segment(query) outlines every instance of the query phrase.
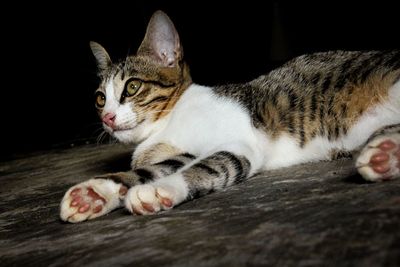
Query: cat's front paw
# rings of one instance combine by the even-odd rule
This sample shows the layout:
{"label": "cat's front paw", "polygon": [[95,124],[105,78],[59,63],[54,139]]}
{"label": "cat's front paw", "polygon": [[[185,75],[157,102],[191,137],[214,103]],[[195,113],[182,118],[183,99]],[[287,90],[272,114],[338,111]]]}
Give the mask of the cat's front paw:
{"label": "cat's front paw", "polygon": [[125,199],[125,207],[132,213],[143,215],[153,214],[158,212],[162,210],[166,210],[170,209],[177,204],[177,200],[173,189],[167,186],[161,186],[153,184],[147,184],[143,185],[138,185],[129,189]]}
{"label": "cat's front paw", "polygon": [[61,201],[60,212],[60,218],[64,221],[74,223],[92,219],[103,215],[120,206],[121,206],[121,198],[127,193],[127,188],[121,184],[118,184],[111,180],[101,179],[92,179],[85,182],[75,185],[68,190]]}
{"label": "cat's front paw", "polygon": [[385,136],[380,136],[371,141],[361,152],[356,161],[356,166],[359,172],[366,180],[375,182],[376,181],[380,181],[389,180],[400,177],[400,134],[395,133]]}

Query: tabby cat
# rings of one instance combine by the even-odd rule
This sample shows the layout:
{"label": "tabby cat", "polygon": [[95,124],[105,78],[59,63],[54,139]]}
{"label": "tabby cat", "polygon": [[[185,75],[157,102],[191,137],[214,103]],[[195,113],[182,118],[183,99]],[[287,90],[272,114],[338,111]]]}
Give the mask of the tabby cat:
{"label": "tabby cat", "polygon": [[90,46],[97,61],[101,83],[95,94],[95,103],[105,130],[121,142],[138,144],[132,158],[132,171],[106,175],[88,180],[70,188],[62,199],[60,216],[62,220],[74,223],[99,217],[123,206],[134,214],[152,214],[169,209],[181,203],[240,182],[258,172],[289,166],[296,164],[330,159],[339,152],[358,152],[355,162],[355,168],[367,181],[383,181],[400,177],[400,50],[360,52],[340,51],[318,53],[297,57],[271,72],[245,84],[233,84],[213,87],[201,86],[192,82],[188,66],[183,60],[183,52],[178,34],[172,22],[164,12],[158,11],[151,17],[144,39],[135,55],[130,56],[121,62],[113,63],[105,49],[97,43],[91,41]]}

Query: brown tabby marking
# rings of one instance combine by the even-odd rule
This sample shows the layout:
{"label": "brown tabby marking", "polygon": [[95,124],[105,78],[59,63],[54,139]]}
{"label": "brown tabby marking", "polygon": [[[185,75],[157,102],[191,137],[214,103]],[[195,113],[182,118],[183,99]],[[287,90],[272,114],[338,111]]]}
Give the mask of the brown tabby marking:
{"label": "brown tabby marking", "polygon": [[330,157],[328,157],[332,160],[335,160],[345,158],[352,158],[354,153],[355,153],[354,151],[350,151],[334,149],[330,151]]}
{"label": "brown tabby marking", "polygon": [[132,169],[136,169],[145,166],[147,166],[155,164],[164,160],[178,155],[184,153],[175,147],[165,143],[159,143],[155,145],[142,152],[138,155],[135,155],[135,156],[131,164]]}
{"label": "brown tabby marking", "polygon": [[400,71],[400,51],[382,52],[356,52],[334,51],[297,57],[279,68],[246,84],[235,84],[216,87],[214,91],[219,95],[235,99],[249,110],[255,126],[264,130],[272,139],[280,137],[284,133],[296,137],[301,147],[305,146],[310,140],[317,136],[326,137],[330,140],[334,140],[346,134],[352,125],[369,109],[387,100],[389,88],[399,79]]}

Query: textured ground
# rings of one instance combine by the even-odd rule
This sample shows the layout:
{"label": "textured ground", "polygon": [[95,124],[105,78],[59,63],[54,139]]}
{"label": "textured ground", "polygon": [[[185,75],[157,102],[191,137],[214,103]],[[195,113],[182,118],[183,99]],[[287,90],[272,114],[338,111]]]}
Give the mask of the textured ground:
{"label": "textured ground", "polygon": [[0,164],[0,266],[215,266],[400,266],[400,180],[375,184],[363,182],[351,167],[351,160],[342,160],[303,165],[258,175],[239,185],[181,205],[170,211],[151,216],[133,216],[121,209],[101,218],[79,224],[62,223],[58,217],[59,202],[69,186],[95,175],[107,172],[126,170],[129,166],[130,148],[119,145],[103,145],[76,148],[35,154]]}

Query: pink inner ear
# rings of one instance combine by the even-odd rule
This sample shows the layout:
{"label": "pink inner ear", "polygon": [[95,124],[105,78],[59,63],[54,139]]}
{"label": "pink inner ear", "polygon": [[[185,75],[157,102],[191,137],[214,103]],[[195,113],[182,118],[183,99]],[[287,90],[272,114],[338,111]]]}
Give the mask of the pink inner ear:
{"label": "pink inner ear", "polygon": [[148,25],[145,37],[141,45],[138,50],[138,55],[142,52],[152,57],[164,66],[169,67],[175,66],[181,54],[181,48],[178,34],[172,22],[169,18],[165,13],[159,11],[154,14],[151,19]]}
{"label": "pink inner ear", "polygon": [[176,59],[175,58],[175,53],[172,54],[174,55],[168,54],[168,52],[164,50],[165,51],[161,51],[161,57],[160,57],[164,64],[165,65],[171,67],[173,67],[175,64]]}

